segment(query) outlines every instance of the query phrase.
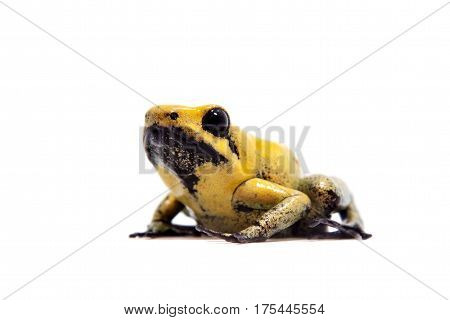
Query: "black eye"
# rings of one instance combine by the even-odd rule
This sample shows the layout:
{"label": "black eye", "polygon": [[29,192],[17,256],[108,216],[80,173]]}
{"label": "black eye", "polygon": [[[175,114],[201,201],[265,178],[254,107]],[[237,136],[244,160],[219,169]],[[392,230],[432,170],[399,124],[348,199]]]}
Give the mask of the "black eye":
{"label": "black eye", "polygon": [[224,110],[220,108],[213,108],[206,113],[203,117],[202,121],[202,125],[203,129],[218,137],[225,137],[228,133],[230,123],[228,114]]}

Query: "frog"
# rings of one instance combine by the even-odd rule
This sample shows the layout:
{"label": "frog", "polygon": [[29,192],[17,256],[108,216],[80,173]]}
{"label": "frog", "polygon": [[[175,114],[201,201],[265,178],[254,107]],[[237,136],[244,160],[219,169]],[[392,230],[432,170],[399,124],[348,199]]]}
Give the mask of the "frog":
{"label": "frog", "polygon": [[[345,183],[339,178],[318,174],[304,174],[300,163],[294,152],[282,144],[260,138],[232,124],[227,110],[220,105],[210,104],[192,107],[179,105],[155,105],[146,112],[143,139],[146,156],[170,191],[157,207],[145,232],[131,233],[132,238],[152,238],[182,236],[210,236],[237,243],[261,242],[270,239],[284,238],[327,239],[350,239],[365,240],[372,236],[365,232],[362,219],[356,206],[353,197]],[[175,224],[172,220],[179,214],[185,214],[194,219],[196,225],[190,226]]]}

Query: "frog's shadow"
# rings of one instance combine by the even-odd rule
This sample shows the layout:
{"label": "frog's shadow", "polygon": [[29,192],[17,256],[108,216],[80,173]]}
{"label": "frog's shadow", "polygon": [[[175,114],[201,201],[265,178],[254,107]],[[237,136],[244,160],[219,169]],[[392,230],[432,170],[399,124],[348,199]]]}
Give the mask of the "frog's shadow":
{"label": "frog's shadow", "polygon": [[151,237],[139,238],[142,240],[167,240],[172,241],[177,240],[200,241],[207,241],[210,243],[221,244],[234,245],[257,244],[285,242],[323,242],[324,240],[331,241],[354,240],[356,239],[352,238],[340,238],[332,237],[326,238],[294,237],[296,236],[280,238],[280,237],[270,238],[264,241],[255,242],[239,243],[226,241],[222,239],[208,236],[207,235],[197,236],[188,236],[177,236],[155,237]]}

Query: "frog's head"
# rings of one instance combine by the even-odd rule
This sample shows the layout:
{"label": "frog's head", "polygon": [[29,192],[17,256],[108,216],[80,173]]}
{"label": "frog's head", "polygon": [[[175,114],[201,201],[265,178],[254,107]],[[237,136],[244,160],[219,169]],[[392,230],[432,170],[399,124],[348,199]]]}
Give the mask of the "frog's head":
{"label": "frog's head", "polygon": [[238,138],[238,128],[231,127],[229,115],[224,108],[216,105],[207,105],[194,108],[174,105],[160,105],[151,108],[145,115],[144,146],[148,158],[156,168],[164,167],[179,178],[190,192],[195,192],[195,186],[200,178],[196,173],[197,168],[206,164],[214,166],[223,166],[239,159],[239,152],[236,142]]}

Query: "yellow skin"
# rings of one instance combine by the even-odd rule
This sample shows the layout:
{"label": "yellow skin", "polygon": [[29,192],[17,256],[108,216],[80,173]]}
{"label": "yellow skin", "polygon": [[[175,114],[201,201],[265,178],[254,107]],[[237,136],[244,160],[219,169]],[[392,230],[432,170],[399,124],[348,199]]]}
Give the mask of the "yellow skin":
{"label": "yellow skin", "polygon": [[[216,105],[207,105],[194,108],[174,105],[154,106],[146,113],[144,143],[148,157],[171,192],[158,207],[146,232],[134,234],[130,236],[148,237],[196,234],[200,232],[212,236],[217,236],[233,242],[245,242],[262,241],[274,236],[298,236],[312,238],[329,238],[370,237],[362,230],[362,222],[346,187],[340,180],[320,175],[302,177],[299,163],[293,152],[279,144],[257,138],[236,127],[229,124],[229,117],[224,108]],[[172,220],[181,210],[193,217],[197,223],[196,229],[172,224]],[[333,211],[340,213],[344,223],[339,224],[328,219]],[[338,232],[326,232],[326,225],[336,228]]]}

